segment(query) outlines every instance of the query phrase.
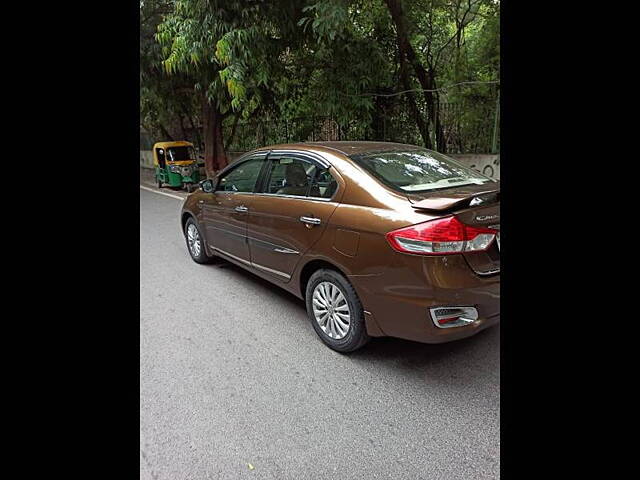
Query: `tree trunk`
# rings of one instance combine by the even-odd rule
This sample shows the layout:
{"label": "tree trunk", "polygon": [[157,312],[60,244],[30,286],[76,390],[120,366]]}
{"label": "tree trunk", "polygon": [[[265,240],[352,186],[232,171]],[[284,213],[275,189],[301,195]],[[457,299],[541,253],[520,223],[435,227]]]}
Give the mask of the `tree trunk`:
{"label": "tree trunk", "polygon": [[162,123],[158,123],[158,126],[164,138],[165,137],[167,139],[162,141],[173,141],[174,139]]}
{"label": "tree trunk", "polygon": [[216,106],[212,105],[203,97],[203,130],[205,170],[208,178],[212,178],[217,172],[228,164],[226,153],[223,145],[222,132],[222,123],[223,117]]}
{"label": "tree trunk", "polygon": [[[418,107],[416,101],[415,94],[412,92],[407,92],[407,103],[422,137],[424,146],[429,149],[433,148],[428,125]],[[404,90],[410,90],[411,86],[407,72],[406,62],[401,54],[400,59],[401,64],[400,67],[400,77],[402,84]]]}
{"label": "tree trunk", "polygon": [[189,109],[183,104],[182,106],[182,110],[185,116],[189,123],[189,127],[192,138],[192,141],[195,145],[198,150],[200,150],[202,146],[199,129],[196,128],[192,115]]}
{"label": "tree trunk", "polygon": [[184,121],[184,119],[182,115],[178,115],[180,125],[183,139],[184,141],[188,141],[190,140],[186,132]]}
{"label": "tree trunk", "polygon": [[[435,84],[434,80],[435,74],[431,69],[428,73],[417,56],[409,40],[409,34],[406,16],[405,16],[401,0],[385,0],[389,11],[396,28],[396,37],[401,59],[404,57],[412,66],[418,80],[423,90],[431,90],[435,89]],[[424,93],[427,109],[429,113],[430,121],[433,125],[436,138],[436,148],[441,149],[440,141],[443,137],[443,130],[440,122],[436,96],[430,91],[425,91]],[[428,145],[427,148],[433,148]]]}
{"label": "tree trunk", "polygon": [[235,135],[238,123],[241,115],[239,111],[235,116],[233,122],[232,129],[226,143],[225,150],[228,150],[231,146],[235,137]]}
{"label": "tree trunk", "polygon": [[[435,148],[442,153],[447,153],[446,144],[444,134],[444,129],[441,122],[440,107],[440,98],[438,92],[432,93],[430,114],[433,124],[433,130],[435,133]],[[430,71],[431,83],[435,89],[436,83],[435,79],[433,76]]]}

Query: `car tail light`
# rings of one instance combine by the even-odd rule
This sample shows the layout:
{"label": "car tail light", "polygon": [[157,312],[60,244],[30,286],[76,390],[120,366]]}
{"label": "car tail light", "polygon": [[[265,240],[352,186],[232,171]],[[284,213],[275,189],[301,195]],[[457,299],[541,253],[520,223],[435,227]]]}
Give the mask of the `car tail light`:
{"label": "car tail light", "polygon": [[478,318],[478,313],[476,308],[472,307],[439,307],[435,308],[431,308],[430,311],[433,322],[438,328],[448,328],[464,326],[475,322]]}
{"label": "car tail light", "polygon": [[475,227],[463,224],[454,216],[449,216],[399,229],[386,234],[387,239],[392,247],[398,252],[428,255],[435,255],[479,251],[483,251],[487,249],[496,237],[498,230],[481,227]]}

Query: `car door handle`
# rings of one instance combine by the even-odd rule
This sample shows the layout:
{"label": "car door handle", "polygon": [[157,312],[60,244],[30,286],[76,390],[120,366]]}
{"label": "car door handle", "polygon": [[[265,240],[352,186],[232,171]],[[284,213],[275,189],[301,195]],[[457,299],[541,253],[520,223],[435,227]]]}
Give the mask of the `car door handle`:
{"label": "car door handle", "polygon": [[235,207],[235,211],[240,212],[247,212],[248,210],[248,208],[246,206],[243,205]]}
{"label": "car door handle", "polygon": [[311,217],[302,216],[299,220],[304,223],[310,225],[317,225],[321,224],[321,219],[313,217]]}

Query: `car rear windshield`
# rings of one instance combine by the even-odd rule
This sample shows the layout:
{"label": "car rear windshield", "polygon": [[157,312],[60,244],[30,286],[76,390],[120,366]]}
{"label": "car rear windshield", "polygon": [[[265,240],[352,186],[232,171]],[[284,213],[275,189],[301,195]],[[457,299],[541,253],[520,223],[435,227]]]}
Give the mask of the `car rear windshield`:
{"label": "car rear windshield", "polygon": [[469,168],[442,154],[426,149],[418,150],[402,150],[354,155],[350,157],[375,177],[392,188],[404,192],[420,192],[476,184],[483,184],[494,180]]}
{"label": "car rear windshield", "polygon": [[182,146],[184,147],[171,147],[167,149],[168,155],[170,161],[178,161],[195,160],[195,155],[193,147]]}

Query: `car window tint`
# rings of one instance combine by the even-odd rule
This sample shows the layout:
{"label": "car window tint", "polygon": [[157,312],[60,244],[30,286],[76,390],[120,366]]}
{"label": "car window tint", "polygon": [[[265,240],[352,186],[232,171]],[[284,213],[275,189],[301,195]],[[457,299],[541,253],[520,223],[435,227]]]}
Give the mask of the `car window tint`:
{"label": "car window tint", "polygon": [[257,180],[264,161],[263,159],[254,159],[244,162],[221,177],[220,181],[215,191],[248,192],[253,192]]}
{"label": "car window tint", "polygon": [[311,188],[310,196],[320,198],[331,198],[337,189],[337,182],[329,172],[328,169],[323,169],[318,171]]}
{"label": "car window tint", "polygon": [[308,196],[312,180],[315,176],[317,167],[312,163],[296,158],[285,158],[273,159],[272,161],[269,174],[264,191],[267,193],[300,196]]}

